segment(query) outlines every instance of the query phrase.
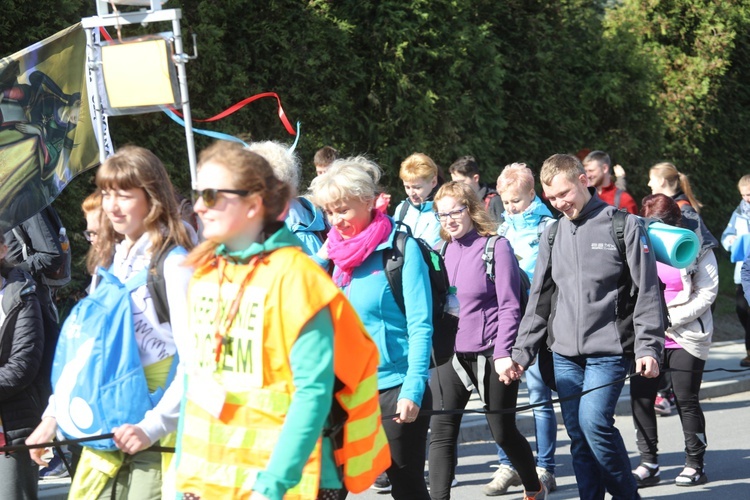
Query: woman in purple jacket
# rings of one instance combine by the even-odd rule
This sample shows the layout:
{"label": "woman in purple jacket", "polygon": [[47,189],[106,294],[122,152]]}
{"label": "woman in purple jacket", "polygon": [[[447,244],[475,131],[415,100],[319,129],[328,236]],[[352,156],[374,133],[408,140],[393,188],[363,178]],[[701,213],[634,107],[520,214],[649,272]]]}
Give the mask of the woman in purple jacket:
{"label": "woman in purple jacket", "polygon": [[[521,318],[519,295],[520,291],[519,267],[512,249],[506,238],[499,238],[494,246],[495,281],[490,281],[482,258],[488,238],[494,234],[497,226],[469,186],[458,182],[451,182],[442,186],[435,197],[434,209],[441,224],[441,238],[448,242],[445,253],[445,263],[451,285],[456,287],[460,306],[458,329],[455,345],[455,354],[451,362],[440,365],[432,382],[435,401],[441,398],[445,409],[463,409],[469,400],[472,388],[476,387],[486,410],[515,410],[519,385],[518,380],[507,386],[500,381],[498,375],[511,361],[510,355]],[[497,443],[507,454],[522,480],[526,499],[544,499],[547,493],[537,475],[532,451],[528,442],[516,428],[514,412],[487,414],[488,424]],[[432,499],[450,499],[450,482],[454,472],[455,449],[462,415],[438,415],[431,418],[431,438],[429,454],[429,475]]]}

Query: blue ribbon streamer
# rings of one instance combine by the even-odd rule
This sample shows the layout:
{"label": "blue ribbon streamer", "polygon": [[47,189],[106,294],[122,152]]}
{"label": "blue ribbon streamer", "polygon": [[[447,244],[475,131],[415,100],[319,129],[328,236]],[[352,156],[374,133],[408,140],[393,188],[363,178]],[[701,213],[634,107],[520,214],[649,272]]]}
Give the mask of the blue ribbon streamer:
{"label": "blue ribbon streamer", "polygon": [[301,122],[297,120],[296,127],[296,134],[295,139],[291,147],[289,148],[289,152],[292,153],[294,152],[298,144],[300,137],[300,130]]}
{"label": "blue ribbon streamer", "polygon": [[[234,142],[238,142],[242,144],[246,147],[249,145],[237,137],[228,134],[196,128],[193,128],[193,132],[210,137],[222,140],[226,140]],[[181,126],[185,127],[185,123],[183,119],[167,108],[162,108],[165,114]],[[299,135],[299,131],[295,142],[295,146]],[[299,121],[298,123],[298,132],[299,130]]]}

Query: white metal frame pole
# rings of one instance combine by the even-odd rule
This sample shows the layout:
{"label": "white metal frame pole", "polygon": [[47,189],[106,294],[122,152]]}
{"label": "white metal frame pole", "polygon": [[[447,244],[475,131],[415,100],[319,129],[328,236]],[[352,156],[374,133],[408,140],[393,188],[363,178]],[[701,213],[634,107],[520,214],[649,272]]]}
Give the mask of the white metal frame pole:
{"label": "white metal frame pole", "polygon": [[98,61],[95,54],[93,30],[98,28],[85,28],[86,40],[86,77],[88,81],[89,76],[93,76],[95,82],[90,86],[93,95],[88,97],[93,99],[93,103],[94,113],[93,122],[96,129],[96,138],[99,149],[99,159],[102,164],[106,159],[104,140],[103,113],[101,98],[99,91],[98,81],[100,68]]}
{"label": "white metal frame pole", "polygon": [[[105,26],[114,26],[138,24],[144,24],[152,22],[172,22],[175,52],[173,61],[177,67],[186,140],[192,187],[196,188],[196,159],[194,138],[185,64],[191,58],[183,50],[180,22],[181,16],[181,9],[160,10],[159,0],[151,0],[153,10],[102,15],[90,17],[82,19],[82,24],[86,31],[87,41],[87,60],[90,56],[93,60],[86,63],[95,65],[95,71],[100,71],[99,63],[94,52],[93,29],[98,29]],[[95,112],[101,119],[95,120],[97,128],[103,130],[103,111],[98,86],[94,92]],[[108,4],[102,0],[97,0],[97,7],[107,12]],[[100,159],[103,154],[103,132],[98,138],[100,149]]]}

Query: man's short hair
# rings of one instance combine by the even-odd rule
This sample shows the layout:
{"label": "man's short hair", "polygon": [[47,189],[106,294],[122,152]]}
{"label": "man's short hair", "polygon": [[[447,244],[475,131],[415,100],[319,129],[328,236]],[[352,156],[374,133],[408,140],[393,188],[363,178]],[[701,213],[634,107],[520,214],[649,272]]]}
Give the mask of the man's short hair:
{"label": "man's short hair", "polygon": [[600,150],[590,151],[582,161],[583,165],[585,165],[592,161],[597,161],[601,165],[605,164],[611,167],[611,160],[609,156],[606,152]]}
{"label": "man's short hair", "polygon": [[323,167],[327,167],[334,161],[338,158],[338,151],[330,146],[324,146],[315,153],[313,161],[314,165]]}
{"label": "man's short hair", "polygon": [[479,167],[477,160],[472,156],[466,156],[459,157],[449,168],[449,172],[452,174],[458,174],[467,177],[480,174]]}
{"label": "man's short hair", "polygon": [[430,181],[438,175],[438,168],[434,161],[428,155],[421,153],[413,153],[402,162],[399,173],[400,178],[405,182],[411,182],[417,180],[426,180]]}
{"label": "man's short hair", "polygon": [[738,189],[742,189],[744,187],[750,186],[750,174],[741,177],[738,182]]}
{"label": "man's short hair", "polygon": [[575,156],[568,154],[555,154],[545,160],[540,173],[540,179],[543,184],[547,185],[551,185],[553,178],[559,174],[563,174],[569,181],[574,182],[578,179],[580,175],[585,175],[585,171],[580,161]]}

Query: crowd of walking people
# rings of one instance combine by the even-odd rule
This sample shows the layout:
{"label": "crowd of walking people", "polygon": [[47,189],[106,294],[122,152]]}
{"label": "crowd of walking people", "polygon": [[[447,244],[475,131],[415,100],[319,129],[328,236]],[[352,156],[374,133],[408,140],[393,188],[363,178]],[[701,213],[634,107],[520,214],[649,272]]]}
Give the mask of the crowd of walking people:
{"label": "crowd of walking people", "polygon": [[[524,499],[543,500],[556,488],[556,415],[549,401],[557,394],[571,446],[572,465],[581,499],[639,499],[639,489],[660,483],[657,419],[661,401],[674,402],[685,437],[685,463],[673,483],[688,487],[706,483],[707,430],[698,395],[713,333],[712,306],[718,292],[717,241],[705,225],[687,176],[670,163],[654,164],[649,173],[650,194],[637,204],[622,181],[626,172],[601,150],[582,155],[552,154],[539,170],[540,193],[532,170],[521,162],[504,167],[494,188],[480,181],[479,163],[474,156],[461,156],[448,168],[449,179],[428,154],[412,153],[399,165],[406,198],[389,211],[391,196],[379,185],[384,170],[367,156],[345,157],[328,145],[314,157],[316,178],[303,190],[300,159],[285,144],[269,141],[243,145],[219,141],[200,153],[193,204],[177,195],[158,156],[142,147],[125,146],[98,167],[95,191],[83,203],[91,284],[60,329],[53,299],[56,283],[43,265],[58,271],[67,244],[49,210],[0,237],[0,443],[39,446],[0,458],[0,497],[36,499],[39,470],[60,459],[73,475],[69,498],[162,498],[341,499],[372,486],[399,499],[449,499],[455,483],[461,412],[476,391],[498,451],[498,467],[481,491],[491,497],[520,486]],[[720,240],[736,262],[737,314],[747,334],[748,356],[740,364],[750,367],[750,175],[738,184],[742,199]],[[647,226],[652,219],[693,232],[700,242],[697,258],[682,270],[657,261]],[[640,462],[632,465],[614,420],[615,404],[628,378]],[[533,408],[536,450],[517,428],[515,410],[523,376]],[[90,439],[71,452],[49,444],[57,437]],[[135,363],[126,376],[114,375],[128,355]],[[450,353],[438,357],[434,346],[448,338]],[[454,322],[437,322],[442,315],[454,316]],[[92,385],[88,398],[78,390]]]}

